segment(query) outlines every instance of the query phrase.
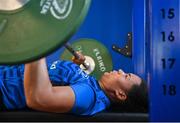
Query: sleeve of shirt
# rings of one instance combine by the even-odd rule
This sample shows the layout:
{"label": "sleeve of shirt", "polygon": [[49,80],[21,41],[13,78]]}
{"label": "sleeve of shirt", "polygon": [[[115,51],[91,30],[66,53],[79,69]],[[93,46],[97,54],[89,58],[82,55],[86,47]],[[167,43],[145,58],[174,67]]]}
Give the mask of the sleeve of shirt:
{"label": "sleeve of shirt", "polygon": [[73,107],[71,111],[73,113],[79,115],[91,115],[91,111],[94,106],[95,102],[95,94],[93,90],[88,84],[84,83],[79,83],[69,86],[73,89],[75,96],[75,102]]}
{"label": "sleeve of shirt", "polygon": [[65,66],[67,62],[65,61],[61,61],[59,60],[54,62],[52,63],[54,64],[48,65],[48,71],[50,79],[53,85],[68,85],[69,83],[69,77],[71,73],[72,72],[65,67],[62,66]]}

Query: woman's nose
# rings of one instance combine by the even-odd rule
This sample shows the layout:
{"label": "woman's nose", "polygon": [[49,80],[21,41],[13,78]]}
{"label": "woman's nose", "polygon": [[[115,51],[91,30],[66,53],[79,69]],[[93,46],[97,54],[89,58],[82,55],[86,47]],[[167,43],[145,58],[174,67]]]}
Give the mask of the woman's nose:
{"label": "woman's nose", "polygon": [[125,74],[123,70],[121,69],[119,69],[118,73],[119,71],[119,73],[124,75]]}

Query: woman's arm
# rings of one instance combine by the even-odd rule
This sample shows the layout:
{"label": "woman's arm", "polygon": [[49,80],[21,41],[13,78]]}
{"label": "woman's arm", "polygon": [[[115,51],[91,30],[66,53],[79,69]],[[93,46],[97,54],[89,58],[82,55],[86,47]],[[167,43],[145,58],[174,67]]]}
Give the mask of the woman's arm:
{"label": "woman's arm", "polygon": [[46,63],[45,59],[44,58],[37,61],[30,63],[26,64],[25,67],[24,83],[25,93],[27,105],[31,108],[42,111],[54,112],[58,112],[61,113],[70,111],[74,104],[75,100],[75,96],[73,90],[68,86],[63,86],[53,87],[50,81],[48,74]]}

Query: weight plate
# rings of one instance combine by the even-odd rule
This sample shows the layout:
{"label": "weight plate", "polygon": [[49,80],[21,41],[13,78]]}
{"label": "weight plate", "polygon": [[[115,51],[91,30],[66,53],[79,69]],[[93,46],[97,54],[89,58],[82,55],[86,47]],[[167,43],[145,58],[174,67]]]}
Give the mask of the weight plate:
{"label": "weight plate", "polygon": [[[93,39],[82,39],[75,41],[72,45],[72,46],[75,50],[80,52],[85,56],[86,60],[85,62],[91,66],[87,69],[88,70],[84,69],[83,65],[80,65],[81,68],[88,74],[90,74],[94,76],[98,79],[100,79],[100,78],[104,72],[111,71],[113,68],[112,59],[110,54],[105,46],[99,42]],[[67,60],[71,60],[72,59],[72,55],[66,48],[65,50],[61,55],[61,59]]]}
{"label": "weight plate", "polygon": [[11,5],[12,0],[2,0],[0,7],[0,64],[13,64],[22,63],[34,60],[45,56],[54,51],[65,43],[75,32],[80,25],[84,18],[87,13],[91,0],[14,0],[14,6]]}

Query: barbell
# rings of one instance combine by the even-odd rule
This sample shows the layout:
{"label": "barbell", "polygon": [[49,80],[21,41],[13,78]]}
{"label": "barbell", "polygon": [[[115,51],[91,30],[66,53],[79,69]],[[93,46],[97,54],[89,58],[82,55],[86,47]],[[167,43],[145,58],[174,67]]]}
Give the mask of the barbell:
{"label": "barbell", "polygon": [[[71,46],[74,51],[77,51],[81,53],[85,56],[85,62],[88,66],[87,68],[84,64],[80,65],[80,68],[88,74],[92,75],[92,76],[96,77],[97,80],[106,72],[112,71],[113,67],[113,63],[111,55],[107,47],[101,43],[102,42],[95,39],[85,38],[80,38],[82,39],[75,40],[72,44]],[[67,47],[62,53],[60,56],[60,59],[66,60],[70,60],[72,59],[73,53],[69,52],[69,50]]]}

